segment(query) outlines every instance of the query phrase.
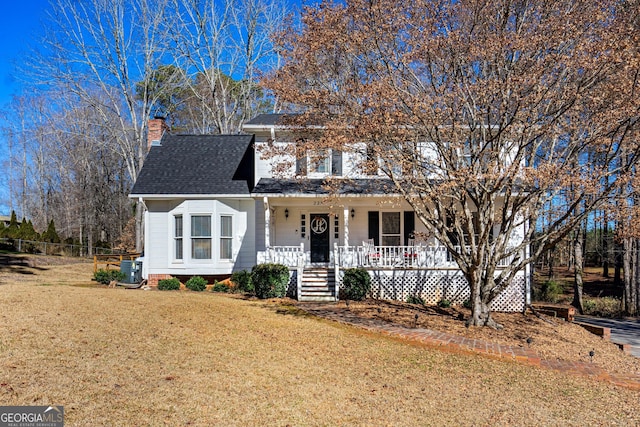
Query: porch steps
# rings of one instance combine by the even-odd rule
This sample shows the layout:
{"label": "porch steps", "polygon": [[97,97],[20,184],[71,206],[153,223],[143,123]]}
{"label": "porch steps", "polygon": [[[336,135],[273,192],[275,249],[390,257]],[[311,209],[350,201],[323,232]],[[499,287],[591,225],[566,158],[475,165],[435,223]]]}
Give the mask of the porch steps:
{"label": "porch steps", "polygon": [[299,296],[299,301],[316,302],[333,302],[336,300],[334,295],[335,289],[335,274],[333,269],[319,268],[304,269],[302,280],[301,294]]}

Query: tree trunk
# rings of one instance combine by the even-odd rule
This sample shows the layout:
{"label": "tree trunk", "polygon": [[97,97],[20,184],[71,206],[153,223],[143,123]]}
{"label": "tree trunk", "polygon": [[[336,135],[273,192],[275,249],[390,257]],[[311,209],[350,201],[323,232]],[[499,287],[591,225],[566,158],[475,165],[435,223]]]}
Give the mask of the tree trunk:
{"label": "tree trunk", "polygon": [[634,310],[633,293],[635,270],[632,264],[636,257],[632,257],[634,249],[633,239],[629,238],[625,238],[624,241],[623,270],[624,286],[624,292],[622,302],[622,310],[624,314],[630,315]]}
{"label": "tree trunk", "polygon": [[496,329],[501,329],[504,327],[491,318],[490,303],[488,293],[482,292],[482,289],[490,289],[493,287],[486,283],[482,283],[481,279],[476,277],[467,277],[467,280],[470,286],[471,292],[470,298],[471,302],[471,315],[466,323],[467,327],[472,326],[487,326]]}
{"label": "tree trunk", "polygon": [[555,278],[554,269],[553,271],[554,265],[554,263],[553,250],[549,250],[548,253],[548,280],[551,281]]}
{"label": "tree trunk", "polygon": [[622,285],[622,279],[621,275],[622,265],[623,262],[621,253],[622,247],[619,243],[614,243],[614,260],[615,264],[614,275],[614,286],[617,287]]}
{"label": "tree trunk", "polygon": [[583,267],[584,263],[583,256],[583,252],[584,234],[582,229],[579,229],[574,240],[574,245],[573,249],[575,262],[574,267],[574,294],[572,304],[577,309],[580,314],[583,314]]}
{"label": "tree trunk", "polygon": [[604,225],[602,235],[602,242],[603,264],[603,277],[608,279],[609,275],[609,267],[610,251],[608,239],[609,231],[606,212],[604,215]]}
{"label": "tree trunk", "polygon": [[639,302],[640,293],[640,239],[634,239],[633,252],[632,258],[634,261],[634,272],[631,283],[630,313],[630,316],[636,316],[640,311],[640,300]]}

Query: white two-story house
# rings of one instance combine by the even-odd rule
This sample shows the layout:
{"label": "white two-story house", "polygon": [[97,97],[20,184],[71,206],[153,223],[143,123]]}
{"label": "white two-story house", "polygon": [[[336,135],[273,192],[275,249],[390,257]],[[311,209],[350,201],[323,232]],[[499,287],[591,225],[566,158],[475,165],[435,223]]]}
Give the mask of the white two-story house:
{"label": "white two-story house", "polygon": [[[152,284],[166,277],[211,276],[227,276],[238,270],[249,270],[258,263],[273,262],[286,264],[291,270],[290,296],[303,300],[334,300],[338,297],[342,271],[347,268],[364,267],[371,273],[373,297],[404,300],[411,295],[421,296],[427,302],[435,303],[444,298],[458,304],[468,299],[469,291],[466,281],[444,247],[428,235],[410,207],[394,189],[391,181],[376,173],[365,175],[355,169],[363,150],[343,151],[326,151],[321,154],[266,156],[265,152],[277,144],[283,153],[295,153],[296,135],[281,119],[282,115],[269,114],[256,117],[244,125],[245,135],[174,135],[166,132],[152,144],[144,166],[130,196],[143,202],[146,206],[143,275]],[[511,311],[522,310],[529,292],[528,270],[523,272],[493,303],[493,310]],[[325,184],[329,177],[335,187],[330,191]]]}

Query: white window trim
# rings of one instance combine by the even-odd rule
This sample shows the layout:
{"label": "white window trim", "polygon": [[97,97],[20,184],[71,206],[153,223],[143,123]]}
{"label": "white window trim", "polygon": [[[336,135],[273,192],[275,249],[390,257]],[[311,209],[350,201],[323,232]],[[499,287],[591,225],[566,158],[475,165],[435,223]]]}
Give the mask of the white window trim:
{"label": "white window trim", "polygon": [[[403,246],[404,224],[404,216],[402,211],[392,210],[388,210],[384,211],[379,211],[380,218],[379,221],[379,228],[380,246],[386,246],[383,241],[384,237],[388,236],[399,237],[399,246]],[[391,214],[389,213],[398,214],[399,218],[399,233],[395,234],[384,234],[383,231],[384,224],[383,217],[386,214]]]}
{"label": "white window trim", "polygon": [[307,176],[310,178],[318,178],[330,176],[332,175],[332,149],[324,149],[327,154],[324,158],[324,162],[327,167],[328,172],[320,172],[316,171],[317,167],[313,167],[319,164],[319,162],[314,161],[315,153],[309,153],[309,149],[306,153],[306,164]]}
{"label": "white window trim", "polygon": [[[213,213],[189,213],[189,222],[190,260],[196,263],[202,263],[213,262],[215,258],[213,248],[213,241],[214,237],[213,228],[214,227],[213,220]],[[193,230],[193,217],[209,217],[210,221],[210,236],[200,236],[194,237],[192,232]],[[208,239],[210,243],[210,258],[196,258],[194,255],[194,247],[193,243],[195,239],[202,239],[200,240]]]}
{"label": "white window trim", "polygon": [[[183,263],[184,261],[185,248],[184,241],[184,224],[185,226],[184,215],[181,213],[177,213],[172,215],[173,224],[173,248],[172,261],[175,263]],[[176,228],[176,222],[179,217],[181,221],[181,235],[177,237]],[[182,255],[179,259],[177,256],[178,241],[181,247],[181,255]]]}
{"label": "white window trim", "polygon": [[[217,239],[219,243],[219,251],[217,255],[217,259],[221,262],[233,262],[235,257],[234,239],[233,236],[234,236],[235,216],[231,213],[222,213],[218,215],[218,228],[219,232],[217,236]],[[222,236],[222,217],[227,217],[231,219],[231,232],[229,236]],[[222,258],[222,243],[223,239],[229,240],[231,243],[231,251],[230,258]]]}

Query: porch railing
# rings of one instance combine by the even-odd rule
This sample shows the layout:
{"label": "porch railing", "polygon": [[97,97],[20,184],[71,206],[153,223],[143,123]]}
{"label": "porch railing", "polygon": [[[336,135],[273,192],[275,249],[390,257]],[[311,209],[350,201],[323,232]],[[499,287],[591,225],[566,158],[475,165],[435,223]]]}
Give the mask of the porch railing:
{"label": "porch railing", "polygon": [[258,264],[271,263],[275,263],[282,264],[289,267],[297,267],[302,263],[304,266],[306,259],[304,248],[304,244],[297,246],[276,246],[268,248],[266,251],[259,251],[257,254],[257,260]]}
{"label": "porch railing", "polygon": [[[425,246],[340,246],[336,248],[340,267],[383,267],[434,268],[457,268],[458,266],[450,252],[444,246]],[[509,265],[513,260],[515,256],[511,256],[501,259],[498,263],[498,267],[504,267]],[[459,251],[461,247],[455,248]]]}
{"label": "porch railing", "polygon": [[421,268],[450,268],[456,266],[455,262],[449,255],[448,251],[443,247],[409,246],[341,246],[337,248],[338,254],[338,262],[341,267],[381,267],[385,268],[396,267]]}
{"label": "porch railing", "polygon": [[[330,265],[341,268],[362,267],[401,268],[457,268],[457,264],[446,248],[441,246],[334,246],[330,256]],[[258,263],[279,263],[295,269],[310,263],[310,254],[304,250],[304,244],[297,246],[278,246],[272,247],[265,251],[258,252]],[[499,267],[508,266],[512,261],[514,257],[507,257],[498,263]]]}

